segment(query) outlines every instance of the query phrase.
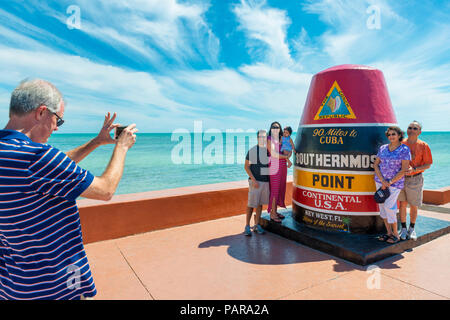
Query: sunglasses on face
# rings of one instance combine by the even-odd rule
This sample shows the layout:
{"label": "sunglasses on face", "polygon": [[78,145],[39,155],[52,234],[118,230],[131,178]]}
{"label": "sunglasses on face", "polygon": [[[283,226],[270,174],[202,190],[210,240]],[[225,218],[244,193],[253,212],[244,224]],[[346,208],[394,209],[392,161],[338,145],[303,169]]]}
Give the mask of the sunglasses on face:
{"label": "sunglasses on face", "polygon": [[391,136],[395,136],[398,134],[394,133],[390,133],[392,134],[387,134],[387,137]]}
{"label": "sunglasses on face", "polygon": [[57,124],[56,122],[57,127],[59,127],[63,124],[64,124],[65,121],[59,116],[56,113],[49,110],[49,111],[57,117]]}
{"label": "sunglasses on face", "polygon": [[278,126],[272,126],[271,129],[280,129],[280,127]]}
{"label": "sunglasses on face", "polygon": [[408,130],[420,130],[416,127],[408,127]]}

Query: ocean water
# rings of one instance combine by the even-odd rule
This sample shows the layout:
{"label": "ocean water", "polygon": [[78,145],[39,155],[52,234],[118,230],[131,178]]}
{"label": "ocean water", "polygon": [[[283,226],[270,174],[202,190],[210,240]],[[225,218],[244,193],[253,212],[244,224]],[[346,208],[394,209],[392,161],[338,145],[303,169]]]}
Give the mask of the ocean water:
{"label": "ocean water", "polygon": [[[225,133],[221,135],[213,134],[206,136],[199,134],[172,135],[171,133],[140,133],[135,144],[128,152],[123,175],[115,194],[124,194],[196,185],[242,180],[248,177],[244,169],[245,155],[249,148],[256,144],[256,134],[249,135],[244,133],[240,133],[229,135]],[[425,189],[436,189],[450,185],[450,132],[423,132],[420,137],[430,145],[433,157],[433,166],[424,173]],[[78,164],[97,176],[101,175],[107,166],[113,151],[114,145],[106,145],[98,148]],[[53,134],[48,143],[64,152],[71,150],[83,144],[93,138],[96,134]],[[288,171],[288,175],[293,175],[293,165]],[[295,141],[295,132],[291,138]]]}

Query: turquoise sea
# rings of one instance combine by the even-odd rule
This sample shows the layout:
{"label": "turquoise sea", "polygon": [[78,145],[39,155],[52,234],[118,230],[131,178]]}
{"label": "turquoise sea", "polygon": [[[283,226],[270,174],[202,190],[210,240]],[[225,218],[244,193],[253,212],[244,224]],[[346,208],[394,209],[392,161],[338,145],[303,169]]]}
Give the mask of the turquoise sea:
{"label": "turquoise sea", "polygon": [[[135,144],[128,153],[122,179],[118,187],[116,194],[132,193],[188,186],[242,180],[246,179],[247,175],[244,169],[244,162],[246,153],[250,147],[256,144],[256,134],[237,133],[229,135],[225,133],[204,135],[200,134],[179,134],[174,136],[170,133],[140,133]],[[450,132],[423,132],[419,138],[429,143],[432,152],[434,165],[424,173],[426,189],[437,189],[450,185]],[[109,162],[114,145],[108,145],[98,148],[78,164],[96,175],[101,175]],[[68,151],[83,144],[93,138],[96,134],[53,134],[48,143],[64,152]],[[288,175],[293,175],[292,166],[288,171]],[[295,133],[291,137],[295,142]]]}

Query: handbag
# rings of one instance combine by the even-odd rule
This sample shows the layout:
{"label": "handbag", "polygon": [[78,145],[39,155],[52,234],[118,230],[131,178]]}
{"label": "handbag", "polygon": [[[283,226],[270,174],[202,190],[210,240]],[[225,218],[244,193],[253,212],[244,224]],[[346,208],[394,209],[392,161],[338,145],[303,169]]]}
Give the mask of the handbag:
{"label": "handbag", "polygon": [[376,203],[384,203],[386,200],[390,195],[390,193],[389,188],[382,189],[382,187],[381,187],[375,192],[374,197],[374,199]]}

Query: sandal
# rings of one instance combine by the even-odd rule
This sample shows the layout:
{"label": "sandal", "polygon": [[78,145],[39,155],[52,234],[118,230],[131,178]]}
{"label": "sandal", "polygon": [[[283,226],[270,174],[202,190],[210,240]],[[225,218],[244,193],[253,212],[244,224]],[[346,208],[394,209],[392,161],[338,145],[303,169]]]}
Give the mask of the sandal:
{"label": "sandal", "polygon": [[284,219],[286,217],[284,215],[277,213],[278,218],[280,219]]}
{"label": "sandal", "polygon": [[394,244],[400,241],[400,238],[394,235],[391,235],[387,241],[386,242],[390,244]]}
{"label": "sandal", "polygon": [[383,242],[384,242],[391,238],[391,236],[387,234],[385,234],[383,235],[378,237],[377,240]]}
{"label": "sandal", "polygon": [[271,217],[270,216],[270,221],[273,222],[277,223],[281,223],[282,221],[277,218],[275,219]]}

